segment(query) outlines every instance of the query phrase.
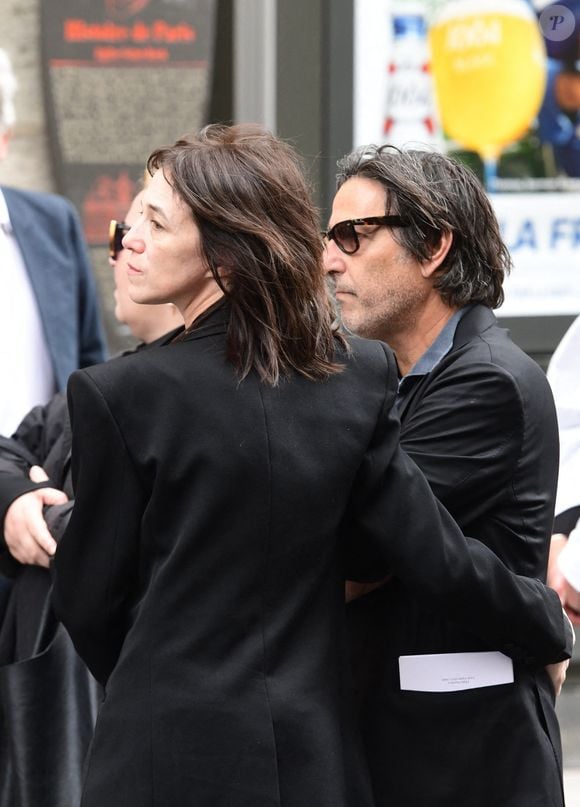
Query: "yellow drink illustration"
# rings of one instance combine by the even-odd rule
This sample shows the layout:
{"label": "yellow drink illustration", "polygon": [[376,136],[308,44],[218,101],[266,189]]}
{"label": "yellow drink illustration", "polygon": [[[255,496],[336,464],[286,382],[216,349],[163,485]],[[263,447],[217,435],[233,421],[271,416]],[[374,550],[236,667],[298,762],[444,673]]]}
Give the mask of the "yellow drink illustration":
{"label": "yellow drink illustration", "polygon": [[432,25],[429,34],[435,91],[441,124],[446,134],[467,149],[476,151],[486,160],[494,160],[506,145],[516,140],[525,133],[539,110],[545,90],[545,48],[535,15],[524,0],[456,0],[445,5]]}

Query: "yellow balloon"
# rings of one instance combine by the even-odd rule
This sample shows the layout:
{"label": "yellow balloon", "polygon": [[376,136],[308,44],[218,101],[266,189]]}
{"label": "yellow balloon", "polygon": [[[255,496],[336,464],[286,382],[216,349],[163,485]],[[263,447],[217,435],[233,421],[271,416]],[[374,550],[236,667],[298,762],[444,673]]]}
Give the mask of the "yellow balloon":
{"label": "yellow balloon", "polygon": [[444,6],[430,28],[429,35],[435,92],[441,124],[446,134],[467,149],[476,151],[486,159],[497,157],[501,149],[524,134],[537,114],[545,92],[546,70],[545,48],[536,17],[525,0],[455,0]]}

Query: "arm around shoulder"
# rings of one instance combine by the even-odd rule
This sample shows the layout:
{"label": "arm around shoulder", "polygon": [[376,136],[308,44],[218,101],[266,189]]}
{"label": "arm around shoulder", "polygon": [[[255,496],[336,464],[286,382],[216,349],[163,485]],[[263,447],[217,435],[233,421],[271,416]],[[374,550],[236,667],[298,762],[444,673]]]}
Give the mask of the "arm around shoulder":
{"label": "arm around shoulder", "polygon": [[537,580],[514,575],[491,550],[477,540],[464,537],[450,515],[434,497],[424,476],[412,460],[399,448],[392,449],[398,438],[398,419],[392,409],[392,402],[386,401],[382,419],[378,424],[356,481],[346,526],[354,555],[359,541],[370,545],[377,555],[428,607],[440,609],[453,621],[514,658],[533,664],[543,665],[568,658],[571,650],[570,639],[557,595]]}

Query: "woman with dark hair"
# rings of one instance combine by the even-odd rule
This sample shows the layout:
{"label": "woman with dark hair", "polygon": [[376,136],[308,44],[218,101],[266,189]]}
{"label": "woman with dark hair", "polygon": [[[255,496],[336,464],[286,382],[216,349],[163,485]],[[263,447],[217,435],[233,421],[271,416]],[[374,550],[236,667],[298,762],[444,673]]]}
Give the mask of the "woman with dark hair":
{"label": "woman with dark hair", "polygon": [[355,539],[374,580],[390,566],[434,605],[453,609],[456,618],[513,652],[538,655],[541,663],[564,658],[567,640],[557,596],[534,581],[514,578],[485,546],[469,545],[434,499],[418,469],[398,450],[398,422],[393,412],[397,375],[393,355],[384,344],[338,336],[324,280],[318,221],[294,150],[257,127],[212,127],[153,153],[147,163],[153,176],[144,193],[140,215],[124,238],[132,300],[142,303],[175,303],[187,326],[163,345],[73,374],[69,386],[73,439],[74,510],[56,555],[55,606],[82,657],[106,689],[87,770],[82,807],[371,807],[373,799],[353,720],[344,632],[342,549]]}

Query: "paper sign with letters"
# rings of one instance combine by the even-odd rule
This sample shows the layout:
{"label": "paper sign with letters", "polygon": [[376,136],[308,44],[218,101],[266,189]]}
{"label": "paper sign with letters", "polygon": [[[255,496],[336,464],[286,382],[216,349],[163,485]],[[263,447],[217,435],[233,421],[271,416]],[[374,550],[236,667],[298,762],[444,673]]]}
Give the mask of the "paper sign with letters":
{"label": "paper sign with letters", "polygon": [[489,652],[470,652],[403,656],[399,657],[400,686],[402,690],[428,692],[446,692],[471,689],[513,683],[514,679],[512,659],[499,652],[491,651]]}

